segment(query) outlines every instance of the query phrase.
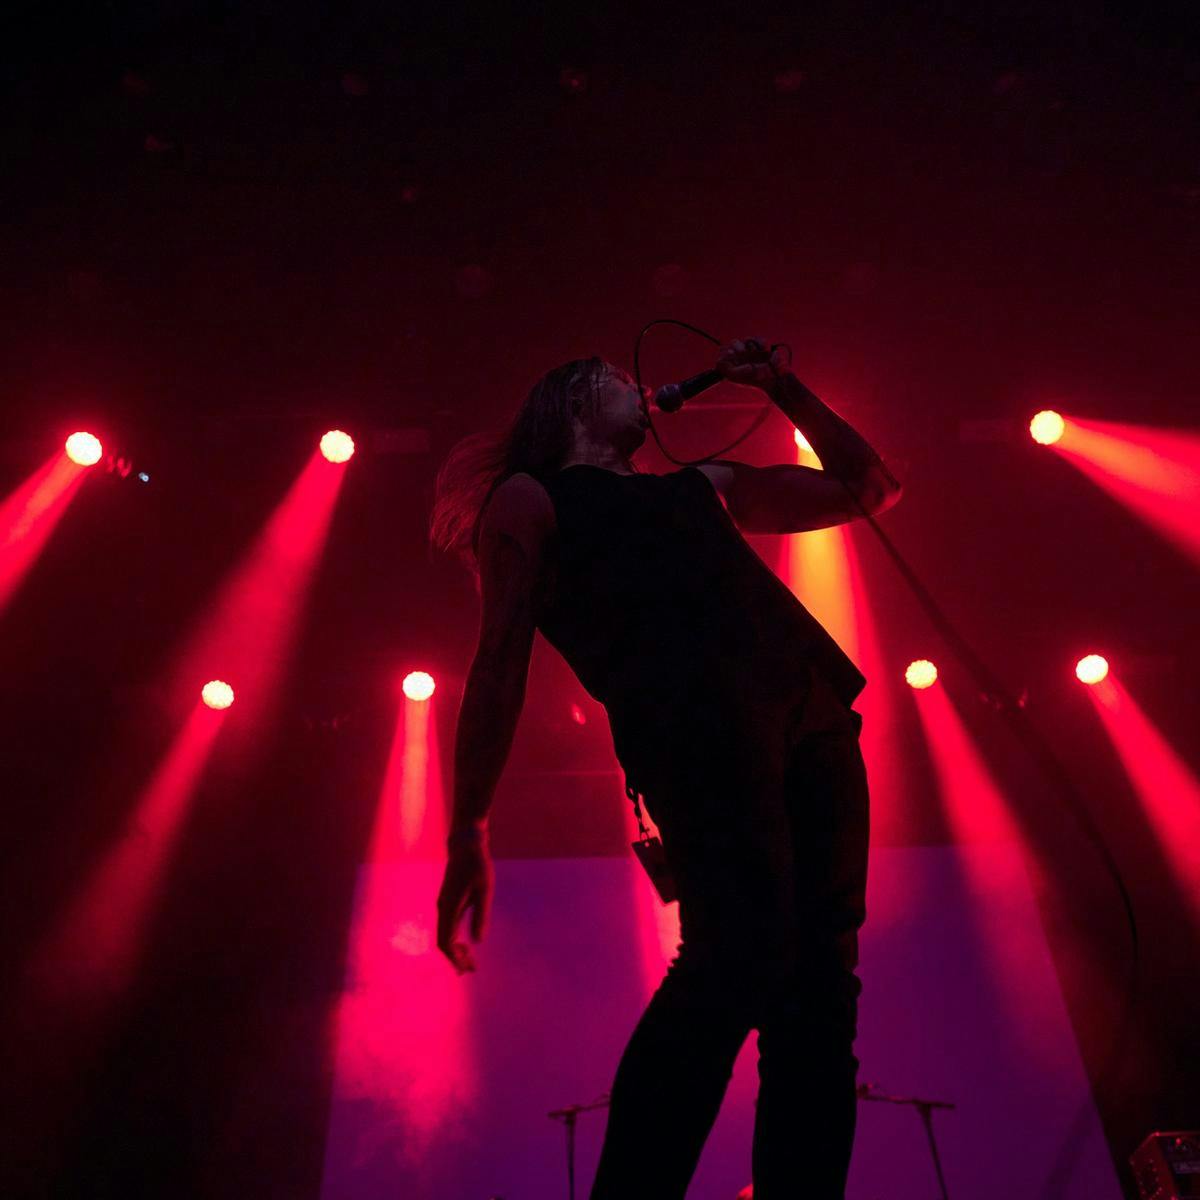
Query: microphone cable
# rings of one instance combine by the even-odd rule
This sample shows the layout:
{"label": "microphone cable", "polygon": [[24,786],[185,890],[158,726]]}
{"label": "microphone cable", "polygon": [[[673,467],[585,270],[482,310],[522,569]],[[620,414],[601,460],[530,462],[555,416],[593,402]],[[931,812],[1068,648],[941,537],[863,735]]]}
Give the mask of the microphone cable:
{"label": "microphone cable", "polygon": [[[857,494],[842,477],[828,471],[841,484],[880,541],[934,627],[966,669],[985,703],[1003,715],[1020,743],[1061,800],[1100,857],[1119,896],[1130,940],[1130,961],[1120,1010],[1109,1045],[1092,1080],[1093,1092],[1122,1059],[1140,992],[1140,949],[1138,925],[1129,891],[1109,846],[1089,814],[1085,800],[1058,756],[1025,711],[1025,696],[1013,697],[953,624],[919,576],[863,506]],[[747,429],[729,445],[705,457],[688,462],[676,459],[664,446],[652,421],[651,431],[667,459],[681,466],[693,466],[713,460],[737,446],[759,427],[776,404],[771,399]],[[652,327],[665,324],[680,326],[719,346],[723,344],[718,338],[694,325],[672,318],[650,320],[638,333],[634,346],[634,373],[640,396],[644,396],[640,372],[640,351],[643,338]],[[1058,1193],[1053,1171],[1041,1195],[1047,1200]],[[782,346],[787,347],[791,366],[791,348],[785,343],[773,343],[768,352]]]}

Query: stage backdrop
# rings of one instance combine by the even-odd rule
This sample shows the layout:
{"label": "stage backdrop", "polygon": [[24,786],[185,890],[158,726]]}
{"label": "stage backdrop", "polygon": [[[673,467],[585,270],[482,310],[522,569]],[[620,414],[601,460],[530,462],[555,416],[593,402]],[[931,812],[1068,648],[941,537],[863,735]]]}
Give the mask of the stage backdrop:
{"label": "stage backdrop", "polygon": [[[555,1200],[568,1195],[565,1127],[546,1113],[567,1105],[593,1102],[609,1089],[621,1050],[671,955],[677,935],[676,907],[659,905],[631,852],[629,858],[497,860],[495,908],[476,973],[459,978],[433,946],[439,863],[389,864],[361,872],[345,993],[336,1020],[336,1073],[325,1159],[322,1200],[489,1200]],[[1120,1193],[1036,910],[1025,865],[1015,845],[1001,843],[963,847],[886,848],[874,851],[860,966],[859,1078],[886,1093],[949,1101],[957,1107],[934,1112],[934,1128],[950,1195],[985,1200],[1038,1199],[1051,1177],[1055,1200],[1120,1200]],[[862,1100],[848,1200],[933,1200],[939,1193],[927,1139],[914,1107]],[[690,1200],[731,1200],[749,1180],[757,1053],[753,1031],[742,1049],[723,1107],[689,1190]],[[576,1197],[587,1198],[608,1112],[602,1107],[579,1114],[576,1139]],[[646,1128],[646,1151],[653,1154],[655,1128]]]}

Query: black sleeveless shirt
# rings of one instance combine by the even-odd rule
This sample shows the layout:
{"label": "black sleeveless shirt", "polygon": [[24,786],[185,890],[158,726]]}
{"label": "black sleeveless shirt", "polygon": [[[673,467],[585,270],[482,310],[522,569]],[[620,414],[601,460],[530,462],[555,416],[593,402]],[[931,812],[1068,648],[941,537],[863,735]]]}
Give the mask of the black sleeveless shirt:
{"label": "black sleeveless shirt", "polygon": [[867,681],[834,640],[745,540],[725,508],[711,481],[695,466],[660,474],[621,474],[590,464],[573,464],[543,480],[556,510],[557,532],[548,542],[537,627],[567,662],[589,694],[606,706],[617,755],[632,783],[666,728],[685,732],[696,713],[731,715],[759,712],[805,705],[817,680],[822,691],[848,709]]}

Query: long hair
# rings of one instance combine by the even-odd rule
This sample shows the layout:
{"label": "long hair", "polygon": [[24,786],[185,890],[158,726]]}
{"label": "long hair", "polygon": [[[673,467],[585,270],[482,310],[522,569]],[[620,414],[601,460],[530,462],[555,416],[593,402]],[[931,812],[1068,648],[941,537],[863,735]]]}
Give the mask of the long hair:
{"label": "long hair", "polygon": [[490,497],[506,478],[523,471],[542,481],[560,467],[572,447],[572,418],[592,415],[598,404],[598,384],[608,364],[598,356],[571,360],[548,371],[535,383],[508,427],[468,435],[453,446],[438,473],[428,533],[432,549],[457,555],[478,582],[478,543],[480,519]]}

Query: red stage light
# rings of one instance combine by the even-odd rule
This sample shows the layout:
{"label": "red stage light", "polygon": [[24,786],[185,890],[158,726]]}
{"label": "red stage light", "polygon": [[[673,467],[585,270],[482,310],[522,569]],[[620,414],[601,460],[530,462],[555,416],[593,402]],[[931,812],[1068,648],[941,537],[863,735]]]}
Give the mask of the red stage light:
{"label": "red stage light", "polygon": [[803,433],[798,428],[794,433],[794,438],[796,446],[801,450],[811,453],[813,452],[811,445]]}
{"label": "red stage light", "polygon": [[402,686],[404,694],[409,700],[422,701],[428,700],[435,690],[435,684],[433,678],[428,673],[421,671],[414,671],[405,676]]}
{"label": "red stage light", "polygon": [[906,682],[915,689],[924,689],[931,686],[936,682],[938,673],[936,667],[930,660],[915,660],[906,668],[905,675]]}
{"label": "red stage light", "polygon": [[212,680],[205,684],[202,690],[202,699],[205,705],[212,709],[221,710],[229,708],[234,701],[234,692],[230,685],[221,680]]}
{"label": "red stage light", "polygon": [[331,430],[322,437],[320,443],[321,454],[329,461],[335,463],[344,463],[354,454],[355,446],[353,439],[347,434],[340,430]]}
{"label": "red stage light", "polygon": [[1099,683],[1108,675],[1109,665],[1105,658],[1095,653],[1084,657],[1076,664],[1075,671],[1077,677],[1081,682],[1091,685]]}
{"label": "red stage light", "polygon": [[41,552],[84,478],[85,471],[63,453],[55,452],[40,467],[6,496],[0,498],[0,611],[4,608]]}
{"label": "red stage light", "polygon": [[82,466],[94,465],[102,456],[102,447],[100,441],[92,434],[85,432],[76,432],[68,437],[65,444],[65,452],[72,462]]}
{"label": "red stage light", "polygon": [[1042,410],[1031,419],[1029,427],[1031,435],[1036,442],[1043,445],[1051,445],[1059,441],[1063,435],[1065,428],[1065,422],[1060,414],[1052,410]]}

